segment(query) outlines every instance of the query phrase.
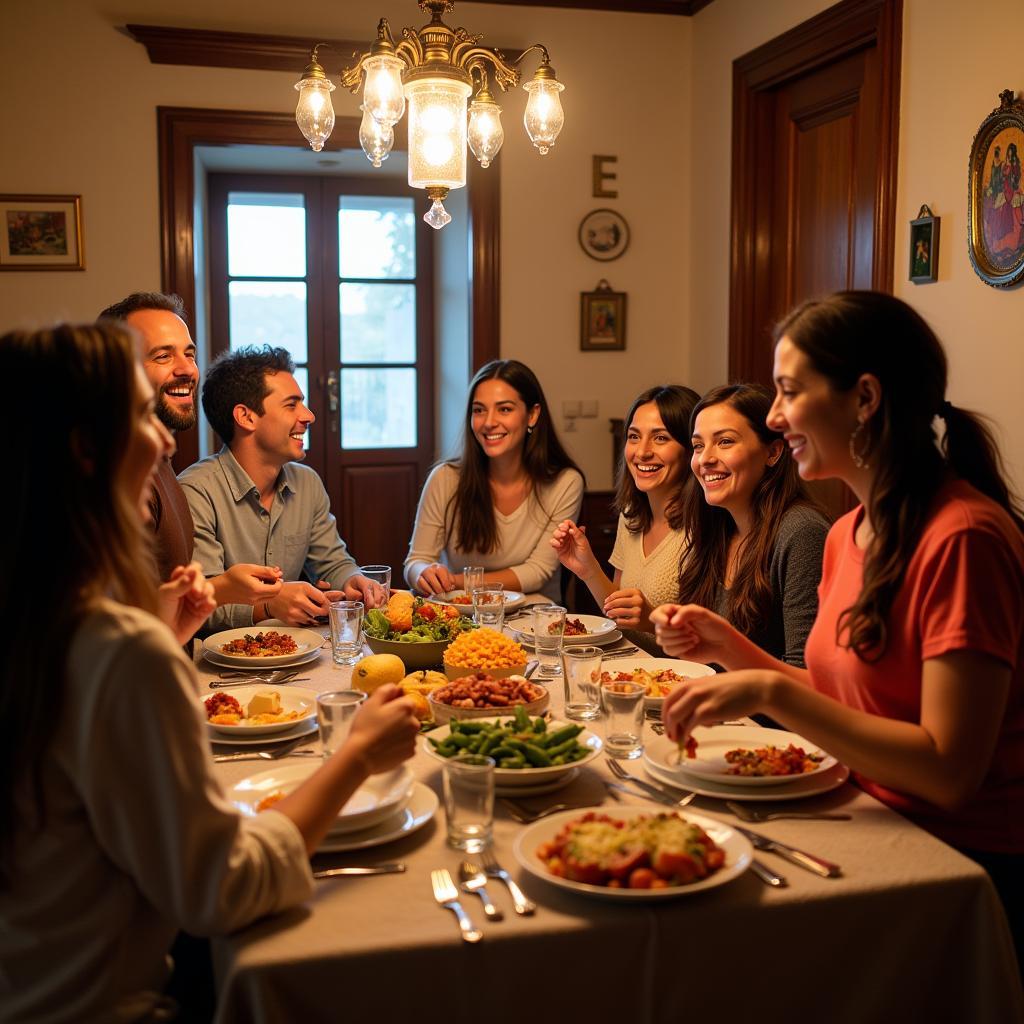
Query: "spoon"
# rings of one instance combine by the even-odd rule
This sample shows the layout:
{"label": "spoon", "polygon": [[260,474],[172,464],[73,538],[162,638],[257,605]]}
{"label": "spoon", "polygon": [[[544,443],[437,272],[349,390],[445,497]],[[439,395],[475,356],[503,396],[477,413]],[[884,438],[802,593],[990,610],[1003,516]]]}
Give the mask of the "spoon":
{"label": "spoon", "polygon": [[464,861],[460,864],[459,873],[462,889],[468,893],[476,893],[481,899],[486,917],[492,920],[503,920],[503,912],[497,909],[489,898],[486,889],[487,877],[480,866],[468,861]]}

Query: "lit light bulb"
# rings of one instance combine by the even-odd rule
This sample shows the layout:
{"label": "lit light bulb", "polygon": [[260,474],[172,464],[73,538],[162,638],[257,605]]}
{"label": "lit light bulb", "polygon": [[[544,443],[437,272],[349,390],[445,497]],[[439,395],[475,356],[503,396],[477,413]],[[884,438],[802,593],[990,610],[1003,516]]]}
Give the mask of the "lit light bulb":
{"label": "lit light bulb", "polygon": [[559,94],[565,87],[552,77],[536,77],[524,85],[524,89],[530,94],[524,114],[524,124],[528,135],[541,154],[546,154],[555,141],[564,124],[564,115]]}
{"label": "lit light bulb", "polygon": [[401,77],[401,73],[405,66],[401,58],[386,54],[378,54],[367,59],[364,64],[366,75],[363,96],[364,105],[376,121],[391,128],[402,117],[405,107],[405,99]]}
{"label": "lit light bulb", "polygon": [[469,105],[468,145],[483,168],[487,168],[502,146],[504,138],[504,132],[500,121],[501,109],[488,93],[483,92]]}
{"label": "lit light bulb", "polygon": [[374,119],[364,104],[361,108],[363,115],[359,130],[359,141],[364,152],[375,168],[380,167],[382,162],[387,159],[393,146],[394,140],[393,127],[383,125]]}
{"label": "lit light bulb", "polygon": [[[408,181],[415,188],[443,187],[447,189],[464,187],[466,179],[467,129],[467,101],[471,91],[470,84],[447,79],[423,78],[407,82],[406,89],[409,111]],[[432,220],[441,220],[442,208],[433,212]]]}
{"label": "lit light bulb", "polygon": [[314,151],[320,152],[331,133],[335,124],[335,115],[330,94],[336,87],[328,78],[307,76],[294,85],[299,94],[295,116],[298,127]]}

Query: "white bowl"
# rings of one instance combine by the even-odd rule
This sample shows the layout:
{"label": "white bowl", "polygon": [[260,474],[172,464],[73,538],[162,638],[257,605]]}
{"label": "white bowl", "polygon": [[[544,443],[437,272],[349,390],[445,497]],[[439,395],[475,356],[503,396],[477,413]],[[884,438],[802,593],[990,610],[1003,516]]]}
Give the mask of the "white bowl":
{"label": "white bowl", "polygon": [[[435,690],[426,696],[434,721],[441,725],[446,724],[452,717],[460,719],[506,717],[515,714],[516,705],[501,707],[467,708],[457,707],[435,700]],[[529,703],[521,705],[531,717],[535,717],[543,712],[550,704],[550,694],[543,684],[531,681],[543,691],[541,697]],[[488,672],[495,678],[500,678],[496,672]],[[467,670],[466,675],[475,670]],[[510,670],[509,674],[518,674]]]}
{"label": "white bowl", "polygon": [[[589,749],[587,754],[579,760],[563,765],[514,769],[496,767],[494,772],[496,789],[528,788],[548,783],[575,774],[575,769],[592,761],[598,756],[603,748],[603,742],[596,734],[585,728],[577,737],[578,742]],[[448,759],[437,753],[425,735],[423,741],[425,751],[438,762],[444,764]],[[446,725],[431,731],[430,736],[440,742],[450,734],[450,728]],[[552,721],[547,723],[547,732],[553,732],[572,723],[565,721]],[[452,716],[461,718],[465,717],[482,718],[493,722],[501,720],[493,712],[488,716]]]}

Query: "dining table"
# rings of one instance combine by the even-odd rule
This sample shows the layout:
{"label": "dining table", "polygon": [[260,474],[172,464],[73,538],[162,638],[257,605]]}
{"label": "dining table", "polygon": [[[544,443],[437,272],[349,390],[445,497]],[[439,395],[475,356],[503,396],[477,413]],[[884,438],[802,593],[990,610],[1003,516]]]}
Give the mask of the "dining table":
{"label": "dining table", "polygon": [[[774,820],[749,827],[839,865],[838,877],[822,877],[766,851],[755,855],[789,884],[771,887],[748,869],[727,884],[655,901],[607,900],[564,890],[520,868],[512,849],[524,826],[496,801],[492,853],[537,907],[532,916],[514,913],[508,890],[496,880],[487,887],[504,920],[486,920],[476,895],[461,895],[462,904],[485,937],[475,944],[462,942],[454,916],[434,901],[430,872],[445,867],[456,880],[465,854],[447,845],[443,806],[423,828],[380,847],[314,856],[314,869],[402,861],[404,873],[322,878],[309,902],[212,941],[220,1024],[270,1024],[274,1022],[435,1020],[527,1024],[575,1021],[666,1022],[754,1019],[761,1021],[824,1020],[830,1024],[925,1020],[1005,1023],[1024,1020],[1020,975],[1002,905],[986,873],[977,864],[848,782],[814,798],[751,807],[849,814],[849,820]],[[592,805],[609,814],[645,801],[608,789],[613,776],[603,755],[584,765],[566,787],[525,801],[535,810],[549,804]],[[302,666],[300,681],[284,684],[321,692],[351,687],[352,667],[334,664],[327,641],[318,660]],[[409,765],[416,779],[441,798],[442,768],[420,743]],[[281,759],[274,761],[217,762],[215,772],[226,790]],[[720,799],[699,796],[685,809],[735,826],[741,823]],[[197,644],[196,665],[203,693],[223,669],[204,660]],[[563,706],[562,682],[549,680],[550,712],[558,719]],[[626,770],[650,782],[636,760]],[[314,732],[300,750],[320,749]],[[648,722],[644,738],[653,741],[657,722]],[[653,813],[665,809],[650,801],[643,810]]]}

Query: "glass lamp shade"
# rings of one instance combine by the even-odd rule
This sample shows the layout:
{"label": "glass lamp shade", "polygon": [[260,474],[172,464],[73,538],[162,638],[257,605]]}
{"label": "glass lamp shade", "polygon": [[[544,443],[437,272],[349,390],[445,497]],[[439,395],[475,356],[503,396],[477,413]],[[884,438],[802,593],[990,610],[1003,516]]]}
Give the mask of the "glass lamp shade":
{"label": "glass lamp shade", "polygon": [[363,105],[375,120],[388,127],[392,127],[403,115],[405,108],[405,98],[402,85],[401,72],[406,67],[402,59],[389,54],[380,54],[370,57],[364,62],[365,78],[363,97]]}
{"label": "glass lamp shade", "polygon": [[361,108],[363,115],[359,130],[359,138],[361,146],[365,154],[375,168],[381,166],[382,161],[386,160],[393,146],[394,140],[393,128],[382,124],[374,118],[364,104]]}
{"label": "glass lamp shade", "polygon": [[299,93],[295,116],[298,127],[314,151],[319,152],[330,135],[335,124],[335,115],[330,94],[335,88],[334,84],[327,78],[305,77],[294,86]]}
{"label": "glass lamp shade", "polygon": [[406,84],[406,95],[409,106],[408,137],[408,183],[413,187],[443,186],[450,189],[464,187],[466,180],[467,128],[467,100],[471,92],[471,86],[458,80],[442,79],[421,79]]}
{"label": "glass lamp shade", "polygon": [[564,115],[559,94],[565,87],[554,78],[544,79],[535,78],[522,86],[530,94],[524,114],[524,124],[528,135],[541,154],[546,154],[555,141],[564,124]]}
{"label": "glass lamp shade", "polygon": [[501,109],[493,100],[475,99],[469,106],[468,146],[483,168],[487,168],[502,146],[504,138],[504,131],[500,121]]}

